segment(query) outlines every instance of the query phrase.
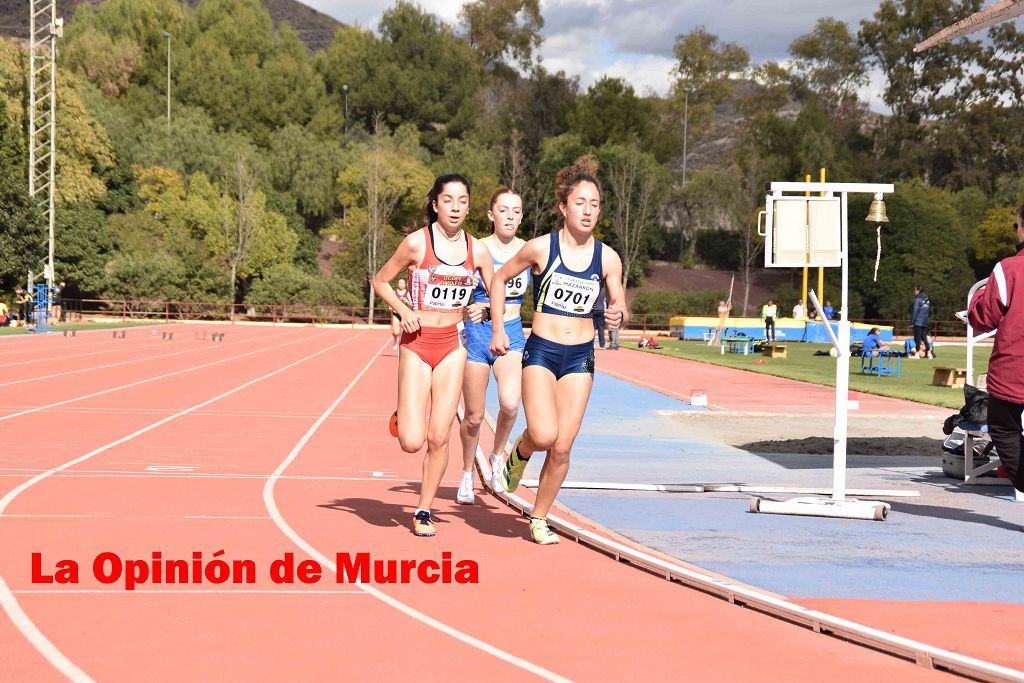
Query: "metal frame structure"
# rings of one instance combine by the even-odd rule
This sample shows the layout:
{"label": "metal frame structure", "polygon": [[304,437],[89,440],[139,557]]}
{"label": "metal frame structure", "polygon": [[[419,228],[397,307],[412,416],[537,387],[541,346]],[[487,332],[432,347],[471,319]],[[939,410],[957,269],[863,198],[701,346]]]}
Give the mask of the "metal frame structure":
{"label": "metal frame structure", "polygon": [[[833,333],[830,323],[825,325],[836,352],[835,413],[833,475],[832,494],[830,498],[798,498],[780,502],[753,498],[750,502],[751,512],[884,520],[890,507],[887,503],[877,501],[847,500],[846,479],[849,394],[850,347],[851,331],[848,308],[849,272],[848,193],[863,193],[875,195],[894,193],[893,184],[801,182],[772,182],[766,201],[766,212],[773,213],[773,202],[785,199],[787,193],[822,193],[823,197],[839,197],[840,227],[841,304],[838,334]],[[812,291],[810,295],[822,320],[826,320],[816,297]],[[775,266],[766,249],[766,266]]]}
{"label": "metal frame structure", "polygon": [[29,163],[28,176],[30,197],[36,201],[42,210],[48,224],[48,254],[44,273],[47,289],[51,288],[54,280],[55,222],[54,200],[55,196],[56,122],[56,41],[63,33],[63,19],[56,17],[56,2],[52,0],[30,0],[30,40],[28,129],[29,133]]}
{"label": "metal frame structure", "polygon": [[976,13],[938,32],[915,46],[914,52],[922,52],[932,47],[970,34],[990,27],[1024,14],[1024,0],[1001,0],[991,6]]}

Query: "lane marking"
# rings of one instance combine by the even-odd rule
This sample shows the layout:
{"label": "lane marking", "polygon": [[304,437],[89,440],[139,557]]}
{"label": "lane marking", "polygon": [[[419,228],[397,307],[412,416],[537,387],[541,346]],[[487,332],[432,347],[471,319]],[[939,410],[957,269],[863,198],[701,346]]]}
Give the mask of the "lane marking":
{"label": "lane marking", "polygon": [[[261,376],[245,382],[236,387],[149,425],[56,467],[46,471],[17,486],[0,499],[0,519],[9,505],[23,492],[47,477],[65,470],[170,422],[232,395],[266,379],[277,375],[360,337],[364,333],[361,333],[308,355]],[[0,573],[0,605],[14,624],[37,650],[61,673],[75,683],[91,683],[93,679],[61,652],[41,631],[22,608]]]}
{"label": "lane marking", "polygon": [[[0,422],[7,420],[75,402],[108,394],[119,390],[150,383],[162,379],[237,360],[253,355],[299,343],[309,339],[300,339],[256,350],[224,359],[210,362],[176,371],[171,372],[92,393],[1,416]],[[316,338],[324,335],[316,335]]]}
{"label": "lane marking", "polygon": [[[59,478],[72,478],[155,479],[254,479],[267,480],[271,475],[264,474],[204,473],[164,473],[137,471],[102,471],[83,470],[79,471],[59,472],[52,476]],[[289,480],[324,481],[363,481],[367,482],[400,481],[418,482],[418,479],[401,479],[397,477],[364,477],[289,475],[278,478]],[[45,470],[17,470],[5,467],[0,473],[0,477],[27,477]],[[441,482],[459,484],[458,480],[445,480]]]}
{"label": "lane marking", "polygon": [[150,465],[145,468],[145,471],[160,472],[194,472],[197,467],[195,466],[172,466]]}
{"label": "lane marking", "polygon": [[[315,548],[295,531],[284,519],[274,500],[274,490],[276,482],[297,457],[308,442],[338,405],[344,400],[359,380],[363,377],[390,342],[389,339],[366,364],[359,373],[327,408],[300,439],[266,482],[263,491],[264,503],[274,522],[285,535],[308,555],[337,575],[336,564]],[[546,680],[567,683],[568,679],[458,630],[398,600],[369,584],[355,583],[359,588],[406,615],[453,638]]]}
{"label": "lane marking", "polygon": [[[154,355],[150,354],[143,357],[109,364],[84,368],[40,376],[0,383],[0,388],[70,375],[122,366],[152,360],[156,360],[168,358],[198,351],[216,350],[224,347],[219,345],[213,345],[182,350],[170,353]],[[257,337],[246,340],[235,341],[223,346],[247,343],[263,338]]]}

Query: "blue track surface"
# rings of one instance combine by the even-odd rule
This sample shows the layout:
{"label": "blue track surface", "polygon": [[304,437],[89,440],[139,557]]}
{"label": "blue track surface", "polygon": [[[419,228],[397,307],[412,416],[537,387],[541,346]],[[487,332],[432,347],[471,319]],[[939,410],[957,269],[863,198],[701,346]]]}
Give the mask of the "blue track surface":
{"label": "blue track surface", "polygon": [[[736,579],[790,596],[914,600],[973,600],[1024,603],[1024,507],[992,492],[955,494],[956,507],[932,505],[927,497],[900,499],[885,522],[754,514],[748,512],[747,495],[563,490],[559,501],[589,518],[653,548]],[[687,438],[684,422],[663,413],[702,409],[598,373],[582,431],[574,447],[569,481],[664,484],[726,482],[829,487],[831,483],[830,456],[763,456]],[[851,485],[890,489],[896,482],[908,488],[940,490],[949,480],[935,478],[933,483],[896,471],[897,459],[878,457],[851,460]],[[544,454],[536,454],[525,478],[537,478]],[[493,380],[488,393],[488,411],[496,415],[497,401]],[[524,428],[522,412],[512,438]]]}

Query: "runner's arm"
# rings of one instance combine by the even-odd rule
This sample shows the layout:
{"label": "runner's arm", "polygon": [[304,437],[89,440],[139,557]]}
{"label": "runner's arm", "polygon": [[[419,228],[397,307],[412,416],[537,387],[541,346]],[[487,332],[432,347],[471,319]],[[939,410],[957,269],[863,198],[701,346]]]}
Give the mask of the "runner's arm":
{"label": "runner's arm", "polygon": [[[408,332],[412,332],[419,328],[419,318],[415,313],[395,292],[390,283],[396,277],[404,270],[417,263],[425,247],[422,231],[418,231],[405,238],[388,261],[378,270],[373,279],[372,285],[378,297],[393,309],[402,320],[402,328]],[[410,281],[409,287],[413,286]]]}
{"label": "runner's arm", "polygon": [[602,255],[602,264],[605,277],[605,284],[608,302],[605,312],[605,322],[609,329],[620,329],[629,319],[625,296],[622,284],[622,264],[619,255],[605,244]]}

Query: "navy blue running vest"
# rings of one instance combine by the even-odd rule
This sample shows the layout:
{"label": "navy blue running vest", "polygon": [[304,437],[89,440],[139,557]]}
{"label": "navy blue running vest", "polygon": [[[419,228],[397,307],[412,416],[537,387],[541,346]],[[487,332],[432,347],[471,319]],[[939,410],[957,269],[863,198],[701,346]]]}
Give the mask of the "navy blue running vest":
{"label": "navy blue running vest", "polygon": [[594,306],[603,294],[602,242],[595,238],[592,261],[586,270],[578,272],[570,270],[563,262],[560,252],[559,237],[560,231],[555,231],[550,234],[550,247],[547,265],[541,273],[533,275],[533,289],[536,312],[580,318],[591,317]]}

